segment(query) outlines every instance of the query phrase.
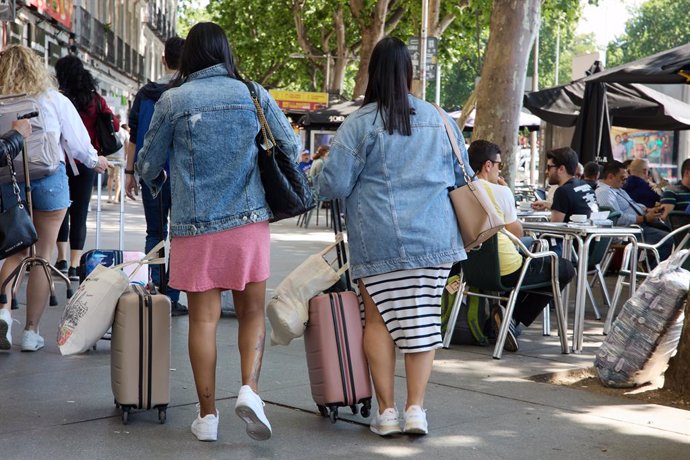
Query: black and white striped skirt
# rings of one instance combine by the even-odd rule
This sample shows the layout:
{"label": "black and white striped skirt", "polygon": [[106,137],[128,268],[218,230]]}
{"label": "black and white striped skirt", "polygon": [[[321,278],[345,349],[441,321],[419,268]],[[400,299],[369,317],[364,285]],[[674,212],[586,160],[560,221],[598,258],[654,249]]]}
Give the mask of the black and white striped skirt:
{"label": "black and white striped skirt", "polygon": [[441,326],[441,296],[452,264],[446,264],[435,267],[403,270],[366,277],[360,279],[376,305],[398,349],[404,353],[428,351],[442,347]]}

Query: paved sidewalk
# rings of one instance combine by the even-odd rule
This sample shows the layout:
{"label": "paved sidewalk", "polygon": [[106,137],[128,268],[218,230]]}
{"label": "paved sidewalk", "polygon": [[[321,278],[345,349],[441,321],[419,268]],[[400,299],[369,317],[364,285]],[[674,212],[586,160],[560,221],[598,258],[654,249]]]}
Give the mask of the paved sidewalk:
{"label": "paved sidewalk", "polygon": [[[386,458],[483,459],[690,459],[690,412],[530,381],[529,376],[590,366],[601,339],[601,322],[587,319],[584,353],[575,355],[560,355],[557,337],[541,337],[541,324],[535,324],[521,336],[519,353],[505,353],[501,361],[491,359],[491,349],[455,346],[438,352],[426,400],[431,431],[427,437],[396,436],[384,439],[369,432],[367,420],[341,412],[343,419],[334,425],[318,415],[310,393],[302,339],[286,347],[266,347],[260,391],[275,432],[267,442],[252,441],[244,432],[244,425],[234,414],[234,403],[240,383],[236,319],[222,318],[219,330],[218,404],[220,412],[219,442],[203,443],[196,441],[188,427],[196,415],[194,383],[187,355],[187,317],[173,318],[172,335],[171,403],[165,425],[158,424],[156,411],[132,413],[130,424],[124,427],[113,404],[109,371],[109,342],[99,341],[97,350],[77,356],[61,357],[55,342],[57,324],[65,302],[64,287],[59,287],[61,306],[48,308],[40,326],[47,346],[37,353],[21,353],[18,346],[25,313],[23,304],[14,314],[13,351],[0,353],[0,459],[225,458]],[[269,290],[306,257],[322,248],[333,236],[325,227],[298,228],[292,220],[272,225],[272,273]],[[143,248],[145,223],[140,203],[127,202],[126,250]],[[104,246],[117,247],[117,205],[104,205]],[[398,407],[404,406],[404,367],[398,363],[396,385]],[[93,247],[94,213],[90,214],[88,248]]]}

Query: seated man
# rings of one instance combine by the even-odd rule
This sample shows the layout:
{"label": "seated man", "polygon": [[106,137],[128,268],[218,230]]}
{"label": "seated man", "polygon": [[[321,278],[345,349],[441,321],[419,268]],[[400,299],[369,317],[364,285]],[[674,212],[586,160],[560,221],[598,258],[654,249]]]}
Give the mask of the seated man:
{"label": "seated man", "polygon": [[546,155],[546,176],[550,185],[559,185],[554,194],[551,209],[551,222],[568,222],[572,214],[583,214],[589,217],[591,213],[599,210],[594,192],[591,186],[582,180],[574,177],[578,163],[577,153],[569,146],[548,151]]}
{"label": "seated man", "polygon": [[[468,150],[469,162],[493,203],[498,213],[505,221],[507,230],[519,238],[523,236],[522,224],[517,219],[515,200],[512,191],[506,186],[501,184],[502,180],[499,175],[501,163],[501,152],[497,145],[484,140],[473,141]],[[516,330],[519,323],[528,326],[536,319],[550,300],[550,295],[535,293],[519,293],[504,349],[508,351],[518,351],[518,345],[516,337]],[[506,286],[516,286],[524,260],[509,238],[499,232],[497,236],[501,282]],[[550,259],[541,259],[532,263],[523,281],[527,285],[551,280]],[[562,288],[574,277],[575,271],[570,261],[559,259],[559,280]],[[490,312],[497,332],[500,327],[503,317],[502,307],[496,307]]]}
{"label": "seated man", "polygon": [[648,208],[652,208],[657,206],[661,197],[652,187],[649,182],[648,172],[649,168],[647,160],[641,159],[636,159],[631,162],[629,169],[629,175],[623,186],[623,190],[637,203],[640,203]]}
{"label": "seated man", "polygon": [[592,161],[587,163],[584,167],[583,180],[591,186],[594,191],[597,187],[597,181],[599,180],[600,172],[600,165],[596,162]]}
{"label": "seated man", "polygon": [[682,164],[681,169],[681,180],[677,184],[667,187],[663,193],[660,201],[664,209],[663,218],[665,219],[669,212],[673,210],[680,211],[687,211],[687,209],[690,204],[690,159],[686,159]]}
{"label": "seated man", "polygon": [[[627,172],[624,165],[617,161],[612,161],[605,164],[599,186],[596,191],[596,195],[599,205],[620,212],[620,216],[617,221],[617,225],[624,226],[636,224],[641,226],[643,233],[643,238],[646,243],[654,244],[661,240],[669,232],[653,227],[662,225],[659,219],[662,213],[662,207],[648,207],[634,201],[622,187],[627,177]],[[661,260],[666,259],[672,251],[673,241],[670,239],[659,248],[659,255]]]}

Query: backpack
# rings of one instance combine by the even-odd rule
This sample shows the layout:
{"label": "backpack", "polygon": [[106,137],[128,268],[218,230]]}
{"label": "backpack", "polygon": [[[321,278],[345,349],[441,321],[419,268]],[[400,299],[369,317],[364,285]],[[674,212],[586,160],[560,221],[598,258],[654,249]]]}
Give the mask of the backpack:
{"label": "backpack", "polygon": [[112,113],[103,111],[100,97],[96,95],[97,109],[95,128],[96,136],[99,146],[98,155],[106,156],[118,152],[123,146],[118,134],[115,129],[114,118]]}
{"label": "backpack", "polygon": [[[28,118],[32,126],[32,133],[26,140],[27,156],[29,168],[29,176],[32,181],[53,174],[64,159],[64,154],[57,135],[47,131],[44,118],[36,98],[24,95],[11,95],[0,97],[0,133],[4,133],[12,129],[12,122],[20,118]],[[13,162],[18,181],[23,181],[24,171],[22,155],[17,155]],[[1,168],[0,173],[0,184],[6,184],[10,182],[9,168]]]}
{"label": "backpack", "polygon": [[[462,305],[460,309],[451,340],[452,344],[489,346],[489,337],[485,332],[490,319],[488,299],[472,296],[467,296],[467,302]],[[448,279],[442,295],[441,304],[441,327],[442,335],[446,333],[451,310],[456,301],[459,287],[459,275],[451,275]]]}

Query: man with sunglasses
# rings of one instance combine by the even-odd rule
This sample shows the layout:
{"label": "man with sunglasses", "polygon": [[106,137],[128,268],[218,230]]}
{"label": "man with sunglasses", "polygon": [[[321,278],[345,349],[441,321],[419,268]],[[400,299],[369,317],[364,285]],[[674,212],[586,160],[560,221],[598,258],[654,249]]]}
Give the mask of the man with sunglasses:
{"label": "man with sunglasses", "polygon": [[[521,223],[517,218],[515,199],[513,194],[500,176],[501,154],[499,147],[495,144],[484,140],[476,140],[469,145],[468,154],[470,165],[495,206],[496,210],[504,220],[507,230],[519,238],[524,237]],[[520,292],[511,320],[508,334],[504,347],[506,351],[514,352],[518,350],[519,325],[529,326],[540,314],[550,299],[549,295],[536,292]],[[497,238],[500,276],[502,284],[511,287],[517,284],[524,260],[522,256],[507,236],[499,233]],[[551,280],[550,259],[542,259],[530,265],[523,281],[528,285]],[[559,259],[559,280],[562,288],[574,277],[575,271],[570,261]],[[499,330],[504,318],[504,308],[497,304],[491,311],[491,319],[495,332]]]}
{"label": "man with sunglasses", "polygon": [[588,183],[575,177],[576,170],[578,165],[578,158],[576,153],[570,146],[556,149],[547,152],[545,173],[550,185],[558,185],[551,207],[551,222],[569,222],[572,214],[583,214],[589,217],[592,212],[599,211],[594,191]]}

